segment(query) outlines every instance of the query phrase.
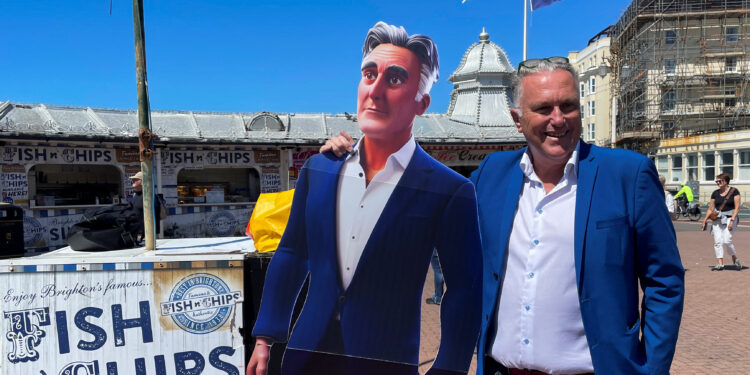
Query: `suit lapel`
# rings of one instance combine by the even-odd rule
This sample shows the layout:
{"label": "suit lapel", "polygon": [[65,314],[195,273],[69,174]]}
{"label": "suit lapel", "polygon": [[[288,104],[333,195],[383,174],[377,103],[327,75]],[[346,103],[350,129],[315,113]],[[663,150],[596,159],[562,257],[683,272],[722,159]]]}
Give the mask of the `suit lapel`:
{"label": "suit lapel", "polygon": [[598,165],[593,154],[591,145],[581,141],[579,152],[576,201],[575,213],[574,236],[576,278],[579,294],[581,289],[582,271],[584,255],[584,246],[593,190],[598,170]]}
{"label": "suit lapel", "polygon": [[354,284],[359,274],[360,268],[367,263],[367,259],[375,250],[380,240],[384,238],[390,226],[399,223],[394,219],[405,215],[406,210],[410,207],[410,203],[417,192],[426,188],[428,181],[427,177],[434,169],[428,161],[429,156],[417,145],[411,160],[408,165],[382,211],[374,228],[366,244],[349,287]]}

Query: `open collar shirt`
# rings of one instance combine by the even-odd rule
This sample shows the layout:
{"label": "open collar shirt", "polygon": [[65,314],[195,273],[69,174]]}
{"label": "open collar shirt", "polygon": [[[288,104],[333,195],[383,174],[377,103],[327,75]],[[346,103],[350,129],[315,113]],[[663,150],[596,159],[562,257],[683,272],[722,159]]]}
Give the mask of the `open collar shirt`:
{"label": "open collar shirt", "polygon": [[367,186],[365,172],[361,164],[362,157],[361,140],[354,146],[352,153],[348,155],[339,173],[338,191],[336,212],[337,226],[337,251],[339,270],[343,288],[348,288],[368,240],[384,208],[410,161],[416,148],[416,143],[413,136],[396,152],[388,157],[385,167],[374,176],[371,182]]}
{"label": "open collar shirt", "polygon": [[498,362],[509,368],[533,369],[552,374],[573,374],[594,372],[581,315],[576,280],[574,248],[574,231],[579,143],[566,164],[563,177],[550,192],[546,193],[542,183],[535,173],[529,151],[523,154],[520,164],[524,177],[523,185],[509,240],[506,267],[496,313],[497,331],[492,343],[490,354]]}

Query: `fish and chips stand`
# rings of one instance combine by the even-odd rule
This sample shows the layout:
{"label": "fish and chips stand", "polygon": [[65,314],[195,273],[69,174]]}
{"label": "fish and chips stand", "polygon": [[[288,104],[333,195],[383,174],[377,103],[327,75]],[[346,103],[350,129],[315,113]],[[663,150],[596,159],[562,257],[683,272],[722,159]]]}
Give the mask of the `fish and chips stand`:
{"label": "fish and chips stand", "polygon": [[246,237],[178,239],[158,239],[156,252],[140,248],[102,252],[78,252],[67,247],[34,257],[18,258],[0,261],[0,307],[4,321],[0,374],[74,374],[78,375],[155,374],[244,374],[246,359],[243,327],[252,327],[260,296],[264,272],[271,255],[255,253],[252,239]]}

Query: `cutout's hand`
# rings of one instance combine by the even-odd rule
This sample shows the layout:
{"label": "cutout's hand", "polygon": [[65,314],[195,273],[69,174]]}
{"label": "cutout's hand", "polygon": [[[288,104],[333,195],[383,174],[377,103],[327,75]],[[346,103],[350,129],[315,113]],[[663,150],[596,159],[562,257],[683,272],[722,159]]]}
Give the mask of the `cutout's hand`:
{"label": "cutout's hand", "polygon": [[270,355],[270,343],[266,338],[257,337],[254,349],[246,369],[246,375],[267,375],[268,362]]}
{"label": "cutout's hand", "polygon": [[341,157],[343,155],[347,152],[352,152],[353,150],[352,145],[355,143],[352,137],[344,131],[340,129],[340,135],[331,138],[320,148],[319,152],[322,153],[330,151],[334,153],[337,157]]}

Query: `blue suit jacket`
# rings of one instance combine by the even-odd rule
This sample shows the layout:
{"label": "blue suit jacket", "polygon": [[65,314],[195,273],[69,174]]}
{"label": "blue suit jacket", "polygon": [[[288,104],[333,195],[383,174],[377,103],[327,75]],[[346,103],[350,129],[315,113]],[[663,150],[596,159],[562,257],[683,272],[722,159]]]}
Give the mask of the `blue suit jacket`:
{"label": "blue suit jacket", "polygon": [[336,319],[340,325],[345,349],[343,354],[416,365],[418,361],[422,292],[433,248],[438,250],[447,287],[441,306],[442,337],[440,349],[432,368],[467,372],[480,327],[482,260],[475,192],[470,182],[428,156],[418,147],[385,207],[380,217],[366,245],[350,285],[345,291],[340,280],[336,241],[336,209],[339,172],[344,160],[329,153],[313,156],[303,168],[297,183],[288,225],[268,269],[261,306],[253,335],[270,337],[279,342],[286,341],[294,303],[306,276],[311,275],[306,303],[289,339],[288,348],[316,350],[329,323]]}
{"label": "blue suit jacket", "polygon": [[[595,372],[599,374],[667,374],[673,357],[682,313],[684,293],[684,272],[676,244],[675,232],[664,203],[663,193],[652,161],[641,155],[625,150],[600,148],[581,142],[579,154],[574,233],[575,271],[582,318]],[[479,347],[480,358],[477,375],[483,373],[483,355],[488,352],[496,331],[496,310],[512,224],[523,182],[523,175],[519,163],[524,150],[496,153],[487,157],[471,177],[477,190],[481,230],[484,249],[483,318]],[[643,289],[642,307],[639,311],[639,280]]]}

